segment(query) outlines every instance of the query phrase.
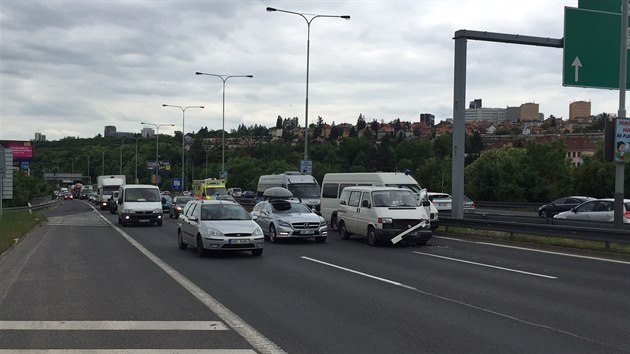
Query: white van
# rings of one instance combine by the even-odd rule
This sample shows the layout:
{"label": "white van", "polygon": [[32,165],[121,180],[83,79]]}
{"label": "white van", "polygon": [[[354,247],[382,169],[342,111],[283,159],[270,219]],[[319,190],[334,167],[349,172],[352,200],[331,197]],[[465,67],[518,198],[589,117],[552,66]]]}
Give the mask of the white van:
{"label": "white van", "polygon": [[320,210],[320,196],[321,192],[320,187],[317,181],[312,175],[302,174],[296,171],[288,171],[282,174],[268,175],[260,176],[258,183],[256,197],[257,199],[262,200],[264,192],[268,189],[274,187],[281,187],[287,189],[304,204],[310,207],[315,213],[319,214]]}
{"label": "white van", "polygon": [[357,186],[345,188],[340,196],[337,217],[337,221],[342,239],[349,239],[350,235],[354,234],[366,237],[370,245],[375,246],[384,241],[390,241],[395,237],[402,234],[402,242],[411,242],[424,245],[432,237],[432,232],[429,219],[423,206],[418,204],[415,194],[406,188],[389,187]]}
{"label": "white van", "polygon": [[234,197],[235,198],[239,198],[242,196],[242,192],[241,188],[229,188],[227,191],[228,195],[230,195]]}
{"label": "white van", "polygon": [[155,223],[161,227],[163,212],[160,191],[158,187],[153,185],[131,184],[120,186],[118,196],[118,224],[125,226],[130,223]]}
{"label": "white van", "polygon": [[[363,173],[326,173],[323,179],[321,191],[320,206],[321,214],[335,231],[337,228],[337,208],[339,204],[339,199],[344,188],[352,186],[374,186],[406,188],[410,190],[416,195],[419,202],[428,201],[426,194],[426,189],[422,189],[414,178],[410,175],[406,173],[396,172],[367,172]],[[437,228],[439,223],[438,211],[432,202],[424,208],[431,222],[431,227],[433,230]]]}

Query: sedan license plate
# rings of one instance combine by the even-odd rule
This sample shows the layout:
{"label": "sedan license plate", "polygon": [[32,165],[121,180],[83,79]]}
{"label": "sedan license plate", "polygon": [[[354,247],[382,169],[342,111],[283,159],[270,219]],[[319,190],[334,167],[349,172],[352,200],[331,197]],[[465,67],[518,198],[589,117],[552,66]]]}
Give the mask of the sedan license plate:
{"label": "sedan license plate", "polygon": [[247,239],[230,239],[229,242],[231,244],[245,244],[249,243],[249,240]]}
{"label": "sedan license plate", "polygon": [[151,220],[147,219],[140,219],[137,221],[142,222],[148,222]]}
{"label": "sedan license plate", "polygon": [[315,231],[313,230],[303,230],[299,233],[306,235],[310,235],[315,233]]}

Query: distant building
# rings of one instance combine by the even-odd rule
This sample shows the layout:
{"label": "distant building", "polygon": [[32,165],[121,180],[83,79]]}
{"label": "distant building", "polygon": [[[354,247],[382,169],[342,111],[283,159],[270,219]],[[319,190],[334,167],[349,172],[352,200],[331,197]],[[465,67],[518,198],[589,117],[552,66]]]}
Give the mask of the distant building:
{"label": "distant building", "polygon": [[142,137],[151,137],[155,136],[155,130],[152,128],[148,127],[144,127],[143,129],[142,127],[141,133]]}
{"label": "distant building", "polygon": [[105,126],[104,131],[104,137],[112,137],[115,135],[116,131],[117,130],[115,126]]}
{"label": "distant building", "polygon": [[33,141],[46,141],[46,135],[40,134],[42,133],[37,132],[36,134],[35,132],[35,139],[34,137]]}
{"label": "distant building", "polygon": [[512,107],[508,106],[506,109],[506,119],[512,122],[518,122],[520,117],[520,107]]}
{"label": "distant building", "polygon": [[477,109],[482,108],[482,99],[476,99],[472,101],[470,101],[469,105],[469,109]]}
{"label": "distant building", "polygon": [[420,116],[420,122],[422,122],[426,124],[430,127],[433,127],[435,123],[435,117],[433,114],[427,113],[421,113]]}
{"label": "distant building", "polygon": [[577,118],[586,118],[591,116],[591,102],[583,101],[575,101],[569,104],[569,119],[571,120]]}
{"label": "distant building", "polygon": [[475,108],[471,109],[465,109],[465,121],[487,121],[496,122],[506,120],[507,114],[507,110],[503,108]]}
{"label": "distant building", "polygon": [[535,103],[525,103],[520,105],[520,113],[519,117],[521,122],[535,121],[539,121],[539,104]]}

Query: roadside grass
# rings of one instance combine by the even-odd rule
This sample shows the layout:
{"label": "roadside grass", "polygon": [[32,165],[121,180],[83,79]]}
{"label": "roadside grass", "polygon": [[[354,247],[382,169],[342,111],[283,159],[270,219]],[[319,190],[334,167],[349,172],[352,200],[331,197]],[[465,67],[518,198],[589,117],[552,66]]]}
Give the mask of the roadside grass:
{"label": "roadside grass", "polygon": [[486,237],[492,239],[507,241],[512,241],[537,244],[593,251],[607,252],[628,255],[630,255],[630,244],[608,243],[597,241],[580,240],[564,238],[543,236],[526,234],[474,229],[451,227],[445,228],[444,226],[440,226],[439,230],[448,233],[465,235]]}
{"label": "roadside grass", "polygon": [[41,214],[34,212],[32,214],[27,211],[3,211],[1,220],[0,221],[0,255],[14,245],[19,239],[23,237],[40,223],[43,219]]}

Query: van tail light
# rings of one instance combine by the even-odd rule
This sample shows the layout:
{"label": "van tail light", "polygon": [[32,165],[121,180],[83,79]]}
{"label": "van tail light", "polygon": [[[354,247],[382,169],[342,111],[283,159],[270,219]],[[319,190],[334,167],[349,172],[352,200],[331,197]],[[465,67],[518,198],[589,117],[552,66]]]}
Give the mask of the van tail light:
{"label": "van tail light", "polygon": [[630,211],[628,211],[624,213],[624,216],[629,219],[630,219]]}

